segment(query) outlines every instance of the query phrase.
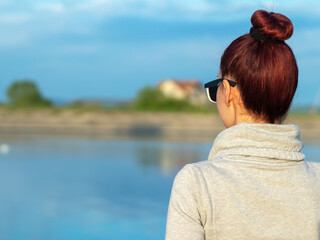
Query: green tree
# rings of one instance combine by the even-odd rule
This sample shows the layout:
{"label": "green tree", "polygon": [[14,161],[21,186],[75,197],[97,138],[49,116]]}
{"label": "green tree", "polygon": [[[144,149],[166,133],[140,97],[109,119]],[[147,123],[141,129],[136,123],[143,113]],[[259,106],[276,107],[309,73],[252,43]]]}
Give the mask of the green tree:
{"label": "green tree", "polygon": [[144,87],[146,88],[141,89],[138,94],[135,100],[135,108],[139,110],[165,111],[190,111],[198,109],[189,102],[190,101],[184,100],[179,100],[171,98],[166,97],[161,91],[155,88],[148,87]]}
{"label": "green tree", "polygon": [[7,96],[11,105],[16,106],[24,107],[41,106],[50,106],[51,102],[47,99],[43,98],[37,86],[33,81],[29,80],[20,80],[12,83],[7,90]]}
{"label": "green tree", "polygon": [[140,110],[155,110],[159,108],[159,103],[161,103],[164,97],[162,93],[158,90],[154,88],[148,87],[142,88],[139,92],[135,101],[135,107]]}

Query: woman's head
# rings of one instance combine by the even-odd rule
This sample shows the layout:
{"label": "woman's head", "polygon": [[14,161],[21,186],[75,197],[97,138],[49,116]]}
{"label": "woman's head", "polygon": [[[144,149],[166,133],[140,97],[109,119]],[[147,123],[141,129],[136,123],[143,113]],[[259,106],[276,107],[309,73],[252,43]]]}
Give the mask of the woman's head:
{"label": "woman's head", "polygon": [[298,70],[295,58],[291,49],[284,41],[290,38],[293,32],[293,26],[290,20],[283,15],[262,10],[258,10],[252,15],[251,20],[253,27],[250,32],[252,34],[246,34],[234,40],[227,48],[221,57],[220,72],[221,77],[228,77],[237,82],[237,87],[239,91],[242,104],[247,112],[259,119],[272,123],[282,120],[288,111],[297,87],[298,79]]}

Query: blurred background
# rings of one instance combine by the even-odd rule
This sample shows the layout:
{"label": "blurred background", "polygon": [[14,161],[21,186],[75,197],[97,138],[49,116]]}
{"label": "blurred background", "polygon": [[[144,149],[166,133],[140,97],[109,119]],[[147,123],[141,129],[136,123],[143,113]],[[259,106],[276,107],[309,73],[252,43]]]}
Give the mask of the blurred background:
{"label": "blurred background", "polygon": [[316,0],[169,0],[0,0],[0,62],[0,239],[164,239],[167,208],[172,184],[175,174],[185,164],[206,159],[215,136],[224,128],[217,114],[216,105],[208,103],[202,88],[203,84],[215,78],[219,72],[219,60],[225,48],[237,37],[248,32],[251,26],[250,19],[253,12],[260,9],[282,13],[291,19],[295,28],[292,38],[287,41],[294,51],[299,66],[299,84],[296,95],[286,122],[298,124],[301,128],[301,137],[305,143],[304,151],[309,161],[320,161],[320,83],[319,79],[320,53],[320,3]]}

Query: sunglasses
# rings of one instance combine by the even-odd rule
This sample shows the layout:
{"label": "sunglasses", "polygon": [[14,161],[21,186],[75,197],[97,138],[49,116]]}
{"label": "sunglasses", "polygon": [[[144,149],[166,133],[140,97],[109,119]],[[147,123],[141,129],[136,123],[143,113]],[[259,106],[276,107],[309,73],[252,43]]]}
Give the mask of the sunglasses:
{"label": "sunglasses", "polygon": [[216,103],[216,99],[218,87],[220,86],[223,81],[223,80],[227,80],[232,88],[236,86],[236,82],[233,81],[225,78],[218,78],[218,79],[211,81],[203,85],[206,90],[207,95],[209,100],[212,102]]}

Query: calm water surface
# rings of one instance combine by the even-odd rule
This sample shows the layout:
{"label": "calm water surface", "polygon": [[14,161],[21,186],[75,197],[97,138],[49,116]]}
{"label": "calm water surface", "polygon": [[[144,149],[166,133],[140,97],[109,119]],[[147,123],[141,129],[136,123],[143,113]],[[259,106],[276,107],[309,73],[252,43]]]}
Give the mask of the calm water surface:
{"label": "calm water surface", "polygon": [[[212,143],[186,143],[143,140],[115,140],[58,138],[46,137],[15,137],[0,139],[0,239],[8,239],[12,240],[21,239],[66,239],[71,240],[78,239],[122,239],[157,240],[164,239],[167,208],[173,179],[178,170],[185,164],[206,159]],[[320,161],[320,143],[307,143],[303,152],[308,155],[310,161]]]}

